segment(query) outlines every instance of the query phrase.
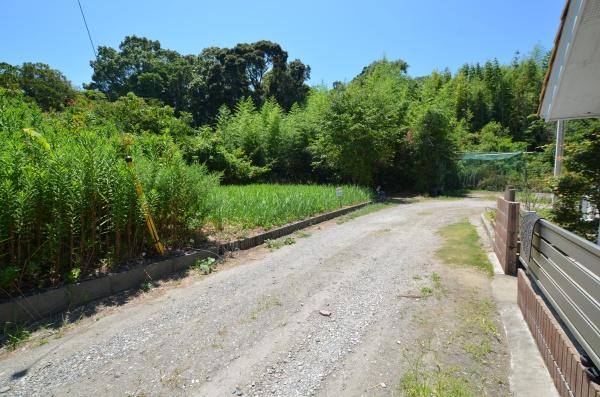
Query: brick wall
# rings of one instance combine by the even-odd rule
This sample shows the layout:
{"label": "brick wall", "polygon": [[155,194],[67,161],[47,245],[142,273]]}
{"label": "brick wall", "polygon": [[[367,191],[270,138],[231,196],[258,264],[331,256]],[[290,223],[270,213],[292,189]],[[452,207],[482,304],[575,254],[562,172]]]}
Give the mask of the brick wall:
{"label": "brick wall", "polygon": [[560,396],[589,397],[600,397],[600,386],[588,379],[585,368],[581,363],[579,354],[574,346],[554,316],[541,297],[533,290],[531,282],[523,270],[518,269],[518,304],[540,351]]}

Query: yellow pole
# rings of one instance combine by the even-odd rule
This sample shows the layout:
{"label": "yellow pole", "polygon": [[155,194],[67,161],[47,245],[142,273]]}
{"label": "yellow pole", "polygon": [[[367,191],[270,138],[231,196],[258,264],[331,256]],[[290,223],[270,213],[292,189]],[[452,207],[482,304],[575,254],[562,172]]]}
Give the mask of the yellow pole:
{"label": "yellow pole", "polygon": [[146,221],[149,232],[154,242],[155,249],[161,256],[165,254],[165,250],[163,245],[159,238],[149,207],[143,193],[142,187],[133,165],[133,160],[131,156],[126,156],[125,160],[129,169],[130,169],[132,175],[137,196],[140,200],[142,211]]}

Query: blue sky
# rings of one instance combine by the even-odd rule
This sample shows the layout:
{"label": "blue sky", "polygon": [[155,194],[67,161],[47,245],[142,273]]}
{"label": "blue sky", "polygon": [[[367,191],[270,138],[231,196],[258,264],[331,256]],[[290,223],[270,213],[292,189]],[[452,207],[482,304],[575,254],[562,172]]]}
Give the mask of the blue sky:
{"label": "blue sky", "polygon": [[[448,67],[453,71],[466,62],[481,62],[496,57],[503,63],[510,61],[516,50],[527,54],[536,43],[550,50],[565,0],[448,0],[294,1],[227,0],[213,1],[171,0],[81,0],[95,44],[117,47],[124,36],[133,34],[159,40],[163,46],[187,54],[196,54],[208,46],[230,47],[239,42],[250,42],[265,39],[277,42],[289,53],[290,60],[298,58],[312,67],[311,85],[349,80],[375,59],[385,56],[389,59],[403,58],[409,65],[409,75],[418,76]],[[92,71],[88,64],[93,56],[76,0],[1,0],[0,61],[18,64],[27,61],[47,63],[60,70],[76,85],[90,81]]]}

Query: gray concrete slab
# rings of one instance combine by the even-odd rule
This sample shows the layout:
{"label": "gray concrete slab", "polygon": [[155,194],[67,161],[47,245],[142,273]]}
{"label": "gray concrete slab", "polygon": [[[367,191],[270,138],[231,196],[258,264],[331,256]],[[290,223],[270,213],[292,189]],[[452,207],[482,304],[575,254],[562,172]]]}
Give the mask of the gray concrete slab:
{"label": "gray concrete slab", "polygon": [[492,293],[501,317],[503,327],[507,337],[509,351],[511,356],[509,382],[512,395],[516,397],[558,397],[559,395],[546,366],[517,304],[517,277],[504,275],[500,264],[493,251],[488,235],[485,231],[483,222],[485,221],[482,217],[480,222],[475,223],[489,258],[494,267],[494,274],[492,282]]}

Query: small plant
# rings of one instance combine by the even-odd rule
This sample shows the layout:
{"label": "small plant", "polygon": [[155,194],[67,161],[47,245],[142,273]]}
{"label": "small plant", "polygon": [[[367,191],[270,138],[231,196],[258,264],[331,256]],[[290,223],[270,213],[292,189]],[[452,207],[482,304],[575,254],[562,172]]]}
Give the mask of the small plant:
{"label": "small plant", "polygon": [[307,238],[311,236],[311,234],[307,232],[303,231],[299,231],[296,233],[297,237],[302,238]]}
{"label": "small plant", "polygon": [[434,288],[436,289],[440,289],[442,285],[441,282],[441,277],[438,273],[434,272],[433,272],[431,276],[431,279],[434,284]]}
{"label": "small plant", "polygon": [[216,265],[216,261],[214,257],[209,257],[201,260],[197,260],[192,267],[197,271],[205,275],[209,274],[213,272]]}
{"label": "small plant", "polygon": [[265,244],[269,249],[274,250],[278,249],[286,245],[291,245],[295,243],[295,241],[293,237],[288,237],[281,239],[269,239],[265,240]]}
{"label": "small plant", "polygon": [[420,289],[421,297],[426,298],[432,295],[433,293],[433,289],[430,287],[425,286]]}
{"label": "small plant", "polygon": [[14,350],[30,338],[30,333],[24,326],[20,324],[7,322],[4,327],[3,332],[8,344],[10,350]]}
{"label": "small plant", "polygon": [[154,286],[154,285],[151,281],[147,281],[143,283],[142,283],[140,287],[140,289],[144,292],[149,292]]}
{"label": "small plant", "polygon": [[68,283],[74,283],[78,281],[80,277],[81,273],[81,269],[76,267],[70,270],[65,277],[65,281]]}
{"label": "small plant", "polygon": [[484,216],[489,220],[493,222],[495,222],[496,218],[496,210],[494,209],[489,209],[485,211]]}

